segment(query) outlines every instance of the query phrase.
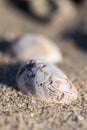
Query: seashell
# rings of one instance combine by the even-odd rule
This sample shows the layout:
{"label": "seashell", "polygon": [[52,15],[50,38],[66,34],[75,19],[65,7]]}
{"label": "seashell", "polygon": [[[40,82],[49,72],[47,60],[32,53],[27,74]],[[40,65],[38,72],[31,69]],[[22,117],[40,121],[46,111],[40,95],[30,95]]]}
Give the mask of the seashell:
{"label": "seashell", "polygon": [[27,34],[29,33],[25,34],[18,40],[13,44],[12,48],[13,52],[18,58],[19,59],[23,61],[25,61],[33,58],[38,59],[42,59],[46,60],[45,59],[49,62],[58,63],[56,62],[61,62],[62,60],[62,55],[60,51],[56,45],[51,41],[47,39],[40,35],[36,34]]}
{"label": "seashell", "polygon": [[48,63],[47,61],[41,60],[36,60],[32,59],[23,64],[20,68],[17,74],[16,80],[17,82],[18,88],[24,93],[30,95],[30,94],[34,96],[37,99],[39,99],[43,101],[50,102],[54,102],[66,104],[70,104],[71,102],[76,100],[77,98],[78,93],[76,89],[72,84],[71,82],[67,77],[62,71],[52,64]]}

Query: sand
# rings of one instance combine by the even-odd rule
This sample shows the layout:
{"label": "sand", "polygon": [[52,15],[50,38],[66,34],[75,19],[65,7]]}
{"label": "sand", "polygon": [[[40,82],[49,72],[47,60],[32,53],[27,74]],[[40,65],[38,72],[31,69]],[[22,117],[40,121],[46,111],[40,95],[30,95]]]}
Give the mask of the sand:
{"label": "sand", "polygon": [[[57,64],[57,66],[61,69],[62,69],[72,82],[77,89],[79,94],[78,93],[78,98],[76,102],[75,102],[70,105],[64,105],[55,103],[49,104],[40,101],[36,101],[30,97],[20,92],[17,88],[15,79],[16,75],[16,74],[21,63],[15,58],[10,56],[2,50],[1,49],[0,56],[0,130],[69,130],[87,130],[87,53],[86,51],[87,37],[86,33],[83,33],[84,35],[78,33],[77,37],[66,39],[59,42],[59,40],[57,36],[53,39],[57,44],[63,54],[64,59],[62,64]],[[15,14],[17,13],[10,7],[4,4],[3,0],[1,0],[0,3],[0,39],[8,38],[11,40],[10,38],[14,39],[13,38],[26,31],[32,31],[30,30],[29,29],[29,20],[26,18],[22,17],[22,14],[19,18],[19,14]],[[85,45],[85,47],[84,48],[80,45]],[[85,44],[80,44],[83,43]]]}

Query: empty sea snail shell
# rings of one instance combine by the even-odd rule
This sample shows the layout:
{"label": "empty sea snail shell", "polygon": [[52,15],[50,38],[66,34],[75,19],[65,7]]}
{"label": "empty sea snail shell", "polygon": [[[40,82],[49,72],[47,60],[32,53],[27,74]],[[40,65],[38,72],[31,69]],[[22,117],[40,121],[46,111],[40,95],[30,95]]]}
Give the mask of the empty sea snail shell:
{"label": "empty sea snail shell", "polygon": [[77,99],[77,95],[78,93],[76,89],[72,84],[71,82],[62,71],[52,64],[49,63],[43,60],[36,60],[32,59],[23,64],[20,68],[17,74],[17,77],[16,77],[18,88],[24,93],[29,95],[30,94],[36,98],[42,100],[42,101],[53,102],[61,103],[65,104],[69,104]]}
{"label": "empty sea snail shell", "polygon": [[45,58],[48,62],[57,63],[62,61],[62,55],[58,47],[53,42],[38,34],[28,33],[25,34],[17,40],[16,41],[12,46],[12,50],[14,54],[19,60],[24,61],[34,58],[37,59],[44,59],[45,61]]}

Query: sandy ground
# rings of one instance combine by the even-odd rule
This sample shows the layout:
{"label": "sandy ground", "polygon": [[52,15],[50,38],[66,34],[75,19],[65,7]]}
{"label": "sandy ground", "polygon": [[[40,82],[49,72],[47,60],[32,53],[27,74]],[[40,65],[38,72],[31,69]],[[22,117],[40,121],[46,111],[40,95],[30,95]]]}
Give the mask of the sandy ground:
{"label": "sandy ground", "polygon": [[[59,42],[59,40],[57,36],[53,39],[57,44],[61,50],[63,54],[64,59],[62,63],[58,65],[66,74],[71,80],[76,87],[79,93],[78,96],[78,100],[70,105],[69,106],[65,105],[55,104],[56,103],[51,104],[47,104],[39,101],[37,102],[26,95],[22,94],[21,92],[17,90],[17,87],[15,81],[16,74],[19,67],[21,63],[18,62],[17,59],[12,57],[7,54],[5,54],[3,50],[0,50],[0,103],[0,130],[59,130],[87,130],[87,51],[87,35],[87,31],[85,28],[85,33],[76,31],[75,33],[76,35],[71,36],[70,34],[66,41],[66,39]],[[11,39],[18,36],[20,34],[24,32],[28,32],[32,31],[32,32],[36,29],[30,29],[31,23],[30,19],[29,19],[23,15],[23,16],[16,11],[15,11],[1,0],[0,3],[0,42],[3,42],[5,37],[6,38]]]}

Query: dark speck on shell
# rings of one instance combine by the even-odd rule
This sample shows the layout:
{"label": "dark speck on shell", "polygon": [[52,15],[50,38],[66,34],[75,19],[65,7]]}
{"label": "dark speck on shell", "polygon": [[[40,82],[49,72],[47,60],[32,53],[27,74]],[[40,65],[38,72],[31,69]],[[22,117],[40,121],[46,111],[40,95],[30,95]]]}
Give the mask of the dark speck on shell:
{"label": "dark speck on shell", "polygon": [[31,93],[33,96],[39,99],[51,102],[53,101],[54,102],[70,104],[71,102],[76,100],[77,99],[77,95],[78,93],[76,89],[72,84],[71,82],[61,70],[55,66],[43,60],[31,60],[27,62],[20,67],[17,78],[17,82],[18,86],[21,91],[26,93],[27,94]]}

